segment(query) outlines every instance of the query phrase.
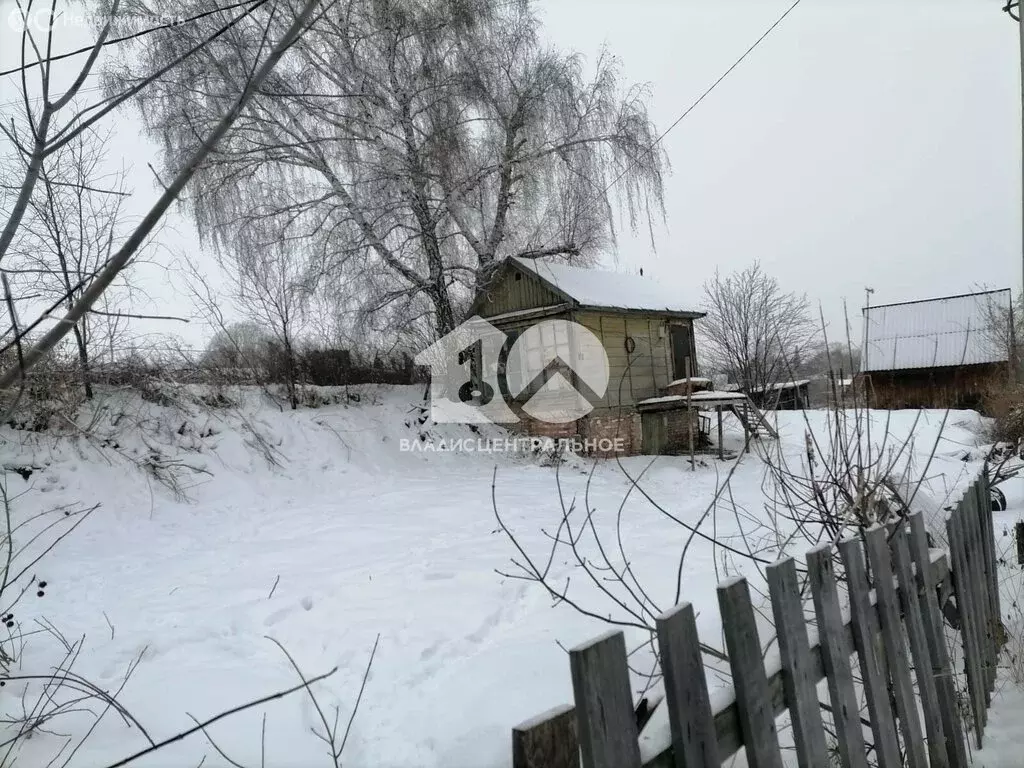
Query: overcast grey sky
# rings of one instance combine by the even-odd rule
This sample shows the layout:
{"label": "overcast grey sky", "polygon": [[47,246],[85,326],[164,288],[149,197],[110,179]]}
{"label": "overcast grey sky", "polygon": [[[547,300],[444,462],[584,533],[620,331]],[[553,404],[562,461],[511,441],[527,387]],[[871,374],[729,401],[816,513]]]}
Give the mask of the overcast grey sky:
{"label": "overcast grey sky", "polygon": [[[731,272],[757,259],[786,286],[821,302],[832,336],[840,333],[843,299],[847,299],[856,334],[865,285],[874,288],[873,304],[962,293],[979,284],[1019,289],[1021,282],[1021,117],[1018,31],[996,0],[805,0],[713,93],[670,133],[663,142],[674,169],[666,187],[667,226],[658,228],[653,252],[647,234],[621,238],[617,258],[609,253],[606,266],[675,282],[697,297],[701,283],[718,269]],[[577,49],[592,59],[603,43],[621,59],[625,80],[651,82],[653,116],[663,130],[788,8],[790,1],[650,0],[540,0],[539,5],[549,40],[562,47]],[[134,165],[132,210],[141,213],[156,193],[146,162],[155,151],[142,136],[137,116],[128,111],[116,121],[115,159]],[[154,300],[148,311],[184,312],[184,301],[154,268],[146,268],[146,285]],[[6,22],[14,0],[0,0],[0,68],[17,65],[18,37]],[[164,235],[168,247],[194,255],[201,251],[189,222],[175,213]],[[207,328],[149,325],[146,330],[182,331],[190,343],[199,344]],[[58,37],[57,49],[87,42],[85,31],[65,28]],[[18,96],[15,80],[0,77],[0,105]]]}

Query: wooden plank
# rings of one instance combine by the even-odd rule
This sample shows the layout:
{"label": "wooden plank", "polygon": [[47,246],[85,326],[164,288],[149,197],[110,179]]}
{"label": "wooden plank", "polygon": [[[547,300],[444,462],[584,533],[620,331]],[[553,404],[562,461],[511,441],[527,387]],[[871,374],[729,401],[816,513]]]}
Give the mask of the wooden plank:
{"label": "wooden plank", "polygon": [[945,742],[947,764],[952,768],[967,768],[968,764],[963,735],[963,721],[960,715],[959,698],[947,649],[943,618],[935,587],[923,514],[918,511],[909,516],[910,531],[909,536],[910,553],[915,567],[915,578],[932,667],[932,676],[936,689]]}
{"label": "wooden plank", "polygon": [[985,571],[978,520],[976,496],[970,489],[959,504],[961,523],[963,527],[968,578],[968,584],[973,596],[973,607],[976,617],[976,631],[979,643],[981,669],[983,677],[982,690],[984,705],[981,714],[982,725],[987,725],[987,709],[991,702],[990,685],[993,672],[991,649],[991,628],[986,590],[987,579]]}
{"label": "wooden plank", "polygon": [[567,704],[555,708],[517,726],[512,731],[513,768],[579,768],[579,744],[575,711],[573,705]]}
{"label": "wooden plank", "polygon": [[1019,565],[1024,565],[1024,521],[1019,521],[1014,525],[1017,559]]}
{"label": "wooden plank", "polygon": [[718,406],[715,408],[717,416],[717,428],[718,450],[719,459],[724,461],[723,421],[722,406]]}
{"label": "wooden plank", "polygon": [[649,317],[646,322],[646,330],[648,345],[650,352],[649,356],[650,360],[651,380],[656,390],[659,390],[667,385],[667,381],[663,383],[659,382],[658,372],[656,366],[656,360],[654,336],[651,327],[652,323]]}
{"label": "wooden plank", "polygon": [[793,728],[798,763],[801,768],[819,768],[829,762],[815,678],[809,652],[810,648],[795,563],[792,558],[787,558],[767,567],[766,572],[770,593],[783,675],[783,686]]}
{"label": "wooden plank", "polygon": [[622,632],[613,630],[569,651],[583,768],[640,768],[641,764],[637,728],[632,700],[624,636]]}
{"label": "wooden plank", "polygon": [[718,586],[717,592],[739,717],[739,724],[749,768],[783,768],[773,710],[763,663],[759,638],[746,580],[741,577],[724,582]]}
{"label": "wooden plank", "polygon": [[881,768],[900,768],[902,763],[895,725],[895,718],[890,706],[887,682],[887,675],[881,648],[875,645],[879,634],[879,615],[872,604],[865,566],[859,540],[850,538],[840,541],[839,546],[846,572],[855,647],[859,657],[865,696],[867,702],[878,763]]}
{"label": "wooden plank", "polygon": [[673,748],[677,764],[686,768],[720,768],[721,764],[695,620],[694,609],[690,603],[683,603],[656,618],[657,632]]}
{"label": "wooden plank", "polygon": [[980,521],[980,512],[978,508],[977,483],[973,483],[961,502],[967,534],[967,550],[975,595],[976,604],[979,608],[981,632],[983,668],[985,681],[984,690],[986,708],[984,721],[987,725],[987,708],[991,703],[991,695],[995,674],[994,639],[988,592],[988,568]]}
{"label": "wooden plank", "polygon": [[976,743],[978,750],[982,747],[982,726],[981,712],[984,708],[984,702],[981,690],[983,683],[978,635],[976,634],[975,619],[976,615],[973,606],[973,594],[970,588],[963,534],[961,508],[957,507],[946,521],[947,535],[952,563],[954,589],[961,626],[961,633],[965,659],[965,668],[972,711]]}
{"label": "wooden plank", "polygon": [[1003,635],[1001,615],[1001,606],[998,571],[998,559],[995,546],[995,535],[991,497],[987,477],[984,471],[979,478],[977,484],[979,491],[979,509],[984,541],[989,569],[988,595],[990,602],[990,614],[993,624],[992,629],[994,638],[993,657],[996,665],[1002,645],[1000,641]]}
{"label": "wooden plank", "polygon": [[993,590],[995,569],[994,551],[990,545],[992,538],[990,530],[991,520],[991,504],[983,473],[972,486],[975,500],[975,523],[979,540],[979,550],[983,564],[982,592],[986,610],[986,643],[988,664],[987,691],[991,695],[994,690],[998,661],[998,648],[996,626],[998,619],[998,610],[993,600],[993,591],[998,593],[998,586]]}
{"label": "wooden plank", "polygon": [[[694,454],[695,448],[693,421],[692,414],[689,412],[691,407],[692,385],[688,385],[686,390],[687,394],[687,425],[690,466],[691,471],[696,471],[695,458]],[[691,359],[688,355],[685,359],[685,375],[688,380],[692,378]]]}
{"label": "wooden plank", "polygon": [[[633,353],[627,353],[627,366],[625,370],[625,376],[627,377],[630,402],[635,403],[637,399],[633,390],[633,362],[634,364]],[[623,349],[625,349],[625,338],[630,336],[628,328],[628,317],[623,316],[623,330],[624,334]]]}
{"label": "wooden plank", "polygon": [[949,768],[942,718],[938,702],[938,695],[933,675],[932,662],[926,634],[917,583],[914,576],[908,541],[909,531],[901,525],[889,540],[889,547],[895,572],[900,586],[899,599],[916,676],[918,693],[923,711],[929,764],[934,768]]}
{"label": "wooden plank", "polygon": [[[714,712],[715,730],[719,753],[723,760],[727,760],[743,748],[736,701],[733,701]],[[932,566],[930,576],[934,588],[952,594],[948,557],[946,553],[936,550],[930,555]],[[768,677],[769,696],[772,709],[776,717],[787,711],[782,681],[781,669]],[[645,764],[643,768],[678,768],[674,761],[670,737],[661,745]],[[821,648],[816,640],[809,650],[816,680],[823,680],[826,674],[823,665]],[[853,630],[849,622],[841,624],[845,644],[851,649],[854,645]],[[872,606],[873,613],[876,608]]]}
{"label": "wooden plank", "polygon": [[911,768],[927,768],[928,762],[924,738],[915,696],[898,597],[895,589],[893,569],[888,544],[888,533],[885,527],[875,524],[865,532],[865,545],[872,574],[887,665],[904,744],[905,764]]}
{"label": "wooden plank", "polygon": [[864,768],[868,766],[856,692],[850,660],[853,649],[845,628],[841,612],[837,582],[832,565],[833,548],[826,544],[807,551],[807,565],[818,629],[818,639],[824,670],[828,685],[839,755],[843,768]]}

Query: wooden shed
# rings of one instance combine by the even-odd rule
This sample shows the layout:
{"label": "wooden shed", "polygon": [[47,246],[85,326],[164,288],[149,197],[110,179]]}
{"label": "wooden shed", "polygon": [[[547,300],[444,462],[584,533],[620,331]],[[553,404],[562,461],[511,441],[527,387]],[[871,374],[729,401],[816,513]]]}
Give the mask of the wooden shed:
{"label": "wooden shed", "polygon": [[1010,375],[1008,330],[991,326],[1010,316],[1011,298],[1010,289],[1004,289],[924,300],[872,306],[863,309],[864,329],[861,376],[871,407],[887,409],[914,408],[966,408],[982,410],[985,395],[994,387],[1005,383]]}
{"label": "wooden shed", "polygon": [[[606,390],[589,401],[594,410],[571,424],[550,424],[523,418],[525,430],[533,434],[590,439],[613,438],[624,440],[626,453],[640,453],[645,447],[639,404],[658,397],[678,395],[711,385],[697,377],[699,369],[693,322],[704,315],[688,295],[693,286],[666,283],[637,275],[593,270],[540,259],[510,258],[499,268],[487,288],[479,293],[466,316],[480,316],[512,340],[540,321],[552,318],[564,319],[584,326],[599,339],[609,364],[609,382]],[[659,413],[657,437],[647,436],[646,447],[680,444],[666,436],[688,434],[700,426],[696,409],[675,407],[671,414]]]}
{"label": "wooden shed", "polygon": [[764,389],[750,390],[748,393],[752,401],[761,408],[771,410],[802,410],[812,407],[810,388],[811,381],[807,379],[779,382]]}
{"label": "wooden shed", "polygon": [[612,385],[598,406],[606,408],[627,405],[655,396],[672,381],[698,375],[698,369],[692,321],[704,315],[686,295],[682,287],[674,287],[637,275],[587,269],[541,259],[510,258],[503,265],[485,290],[480,293],[467,314],[478,315],[509,334],[529,327],[542,318],[559,317],[584,325],[603,341],[609,361]]}

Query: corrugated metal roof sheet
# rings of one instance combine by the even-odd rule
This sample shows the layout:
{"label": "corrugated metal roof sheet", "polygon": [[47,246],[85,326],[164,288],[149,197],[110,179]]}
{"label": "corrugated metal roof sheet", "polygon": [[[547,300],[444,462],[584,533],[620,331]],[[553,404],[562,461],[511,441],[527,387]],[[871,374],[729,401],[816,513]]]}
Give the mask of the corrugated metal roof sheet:
{"label": "corrugated metal roof sheet", "polygon": [[862,355],[862,371],[878,371],[942,367],[1007,361],[1008,350],[995,340],[990,318],[996,313],[986,310],[991,306],[1009,310],[1011,298],[1010,289],[871,307],[864,309],[864,343]]}
{"label": "corrugated metal roof sheet", "polygon": [[553,285],[583,306],[694,314],[700,316],[704,314],[698,307],[698,302],[686,294],[688,286],[680,282],[659,281],[650,277],[576,267],[545,259],[529,259],[513,257],[518,265]]}

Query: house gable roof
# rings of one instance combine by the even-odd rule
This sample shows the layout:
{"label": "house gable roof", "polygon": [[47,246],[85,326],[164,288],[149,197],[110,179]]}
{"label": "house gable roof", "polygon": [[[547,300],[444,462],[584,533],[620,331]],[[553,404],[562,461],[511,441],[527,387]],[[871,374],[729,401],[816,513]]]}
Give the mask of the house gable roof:
{"label": "house gable roof", "polygon": [[[697,304],[688,298],[678,287],[643,276],[576,267],[547,259],[530,259],[510,257],[496,279],[500,280],[516,270],[535,278],[557,295],[579,308],[605,310],[620,312],[648,312],[691,318],[703,317],[705,313],[696,308]],[[473,303],[474,310],[481,304],[482,294]]]}
{"label": "house gable roof", "polygon": [[932,368],[1002,362],[1008,360],[1008,350],[993,339],[990,306],[1010,310],[1011,295],[1009,288],[933,299],[872,306],[863,309],[864,325],[864,339],[862,357],[862,372]]}

